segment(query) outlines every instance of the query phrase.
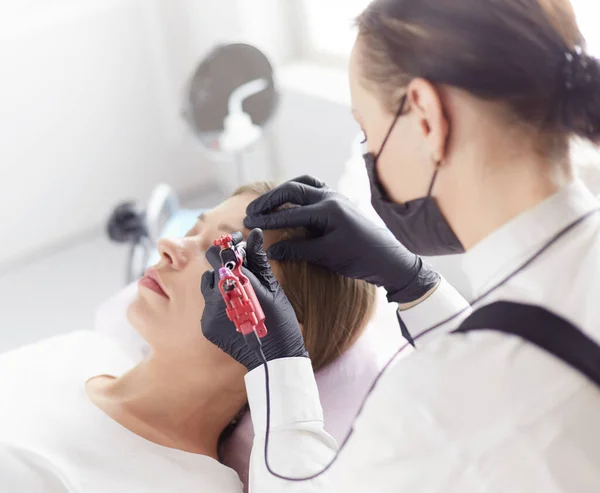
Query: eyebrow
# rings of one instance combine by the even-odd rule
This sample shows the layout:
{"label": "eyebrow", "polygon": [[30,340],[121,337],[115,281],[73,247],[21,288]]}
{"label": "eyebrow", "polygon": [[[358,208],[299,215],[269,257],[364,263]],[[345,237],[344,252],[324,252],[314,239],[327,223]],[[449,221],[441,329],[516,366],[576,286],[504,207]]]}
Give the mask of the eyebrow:
{"label": "eyebrow", "polygon": [[[234,232],[243,231],[240,228],[232,226],[232,225],[225,223],[218,223],[217,225],[217,229],[230,232],[232,233]],[[207,217],[205,213],[201,213],[198,217],[199,222],[205,222]]]}

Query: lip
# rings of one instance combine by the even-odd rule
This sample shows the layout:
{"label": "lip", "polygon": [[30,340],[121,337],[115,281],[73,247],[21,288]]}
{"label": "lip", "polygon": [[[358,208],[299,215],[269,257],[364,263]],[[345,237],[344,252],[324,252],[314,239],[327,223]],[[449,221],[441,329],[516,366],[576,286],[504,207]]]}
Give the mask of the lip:
{"label": "lip", "polygon": [[144,277],[140,278],[139,284],[147,288],[168,299],[169,297],[166,292],[164,288],[161,280],[156,270],[151,268],[146,271]]}

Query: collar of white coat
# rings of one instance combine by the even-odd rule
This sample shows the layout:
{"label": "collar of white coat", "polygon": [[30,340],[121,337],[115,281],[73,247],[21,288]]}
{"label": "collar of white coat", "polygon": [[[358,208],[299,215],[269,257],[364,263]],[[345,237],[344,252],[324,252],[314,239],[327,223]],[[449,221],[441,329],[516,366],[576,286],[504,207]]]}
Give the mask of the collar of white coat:
{"label": "collar of white coat", "polygon": [[581,180],[575,180],[533,208],[522,213],[484,239],[463,256],[463,269],[469,279],[472,298],[477,298],[496,283],[500,282],[518,268],[546,244],[551,238],[580,217],[600,206],[598,200],[594,197]]}

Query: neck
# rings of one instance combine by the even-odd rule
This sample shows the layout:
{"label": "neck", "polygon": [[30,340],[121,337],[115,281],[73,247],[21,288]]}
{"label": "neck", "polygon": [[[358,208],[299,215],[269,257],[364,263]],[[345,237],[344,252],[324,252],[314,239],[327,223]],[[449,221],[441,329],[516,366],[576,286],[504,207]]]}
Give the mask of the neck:
{"label": "neck", "polygon": [[106,398],[119,409],[118,413],[131,417],[158,438],[160,444],[210,456],[218,460],[217,451],[219,438],[222,432],[235,417],[246,402],[246,398],[243,382],[244,369],[239,365],[218,366],[192,360],[186,361],[182,358],[162,358],[153,354],[126,374],[112,381],[106,391]]}
{"label": "neck", "polygon": [[[452,196],[445,197],[450,206],[446,208],[453,213],[447,217],[466,250],[470,249],[493,232],[522,213],[534,207],[558,191],[561,186],[571,178],[569,165],[555,163],[532,152],[514,152],[514,142],[504,142],[499,146],[485,141],[479,148],[469,149],[470,155],[459,157],[457,163],[463,166],[462,176],[447,177],[437,190],[453,189]],[[449,186],[448,180],[453,180],[453,186]]]}

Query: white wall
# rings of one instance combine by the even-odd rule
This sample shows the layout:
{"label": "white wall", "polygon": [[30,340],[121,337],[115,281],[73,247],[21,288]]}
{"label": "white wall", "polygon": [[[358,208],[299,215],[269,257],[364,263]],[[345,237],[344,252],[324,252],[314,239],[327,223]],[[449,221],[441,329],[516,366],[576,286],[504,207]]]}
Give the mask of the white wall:
{"label": "white wall", "polygon": [[166,58],[165,41],[158,2],[153,0],[56,0],[23,4],[9,13],[5,4],[0,12],[0,89],[0,208],[2,220],[0,231],[0,263],[27,255],[54,243],[75,237],[103,223],[109,211],[120,199],[144,197],[158,181],[167,180],[180,189],[201,184],[211,172],[192,141],[187,139],[180,124]]}
{"label": "white wall", "polygon": [[[247,41],[261,47],[279,66],[297,53],[296,34],[281,23],[281,5],[274,0],[256,0],[251,6],[240,0],[43,0],[0,2],[0,264],[0,272],[14,262],[98,232],[115,204],[125,199],[144,200],[157,183],[165,181],[181,191],[224,183],[231,170],[228,163],[210,162],[181,118],[183,91],[195,66],[217,42]],[[339,175],[355,130],[346,107],[293,90],[284,90],[279,113],[271,129],[283,179],[310,171],[333,183]],[[263,147],[249,161],[254,170],[249,179],[271,177]]]}
{"label": "white wall", "polygon": [[342,175],[344,164],[350,155],[353,141],[359,129],[350,114],[349,107],[344,105],[297,91],[287,90],[283,93],[280,111],[274,129],[279,150],[279,156],[285,180],[304,174],[312,174],[334,186]]}

